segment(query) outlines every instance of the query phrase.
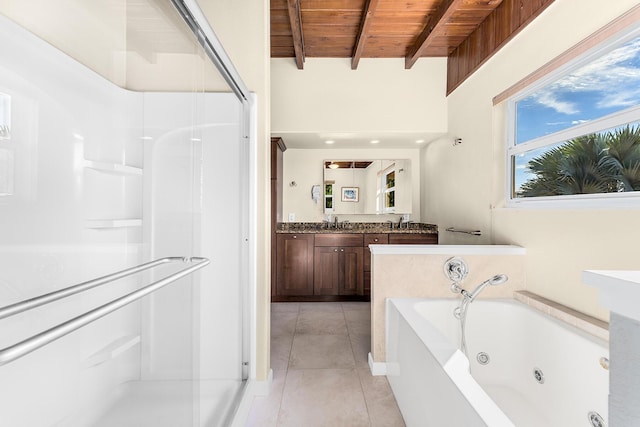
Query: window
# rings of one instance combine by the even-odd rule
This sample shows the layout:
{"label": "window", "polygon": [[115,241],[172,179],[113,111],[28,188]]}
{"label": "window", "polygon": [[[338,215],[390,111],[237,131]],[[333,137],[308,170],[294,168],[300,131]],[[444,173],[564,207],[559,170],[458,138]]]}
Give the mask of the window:
{"label": "window", "polygon": [[329,213],[333,212],[333,189],[335,182],[336,181],[325,181],[324,186],[325,190],[324,191],[324,202],[325,212]]}
{"label": "window", "polygon": [[382,179],[382,204],[383,202],[382,211],[384,213],[395,213],[395,164],[392,164],[381,173]]}
{"label": "window", "polygon": [[640,204],[640,31],[636,29],[627,35],[598,48],[556,72],[508,101],[508,141],[507,145],[509,194],[507,205],[516,206],[523,203],[566,200],[583,201],[630,199]]}

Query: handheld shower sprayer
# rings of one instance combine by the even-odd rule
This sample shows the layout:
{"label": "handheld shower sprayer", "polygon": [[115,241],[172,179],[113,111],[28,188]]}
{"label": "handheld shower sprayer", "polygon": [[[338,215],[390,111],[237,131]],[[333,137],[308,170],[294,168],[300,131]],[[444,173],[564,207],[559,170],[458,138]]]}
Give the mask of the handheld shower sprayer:
{"label": "handheld shower sprayer", "polygon": [[504,274],[498,274],[483,282],[479,285],[471,292],[469,292],[463,289],[460,289],[460,293],[462,294],[464,298],[469,300],[469,302],[473,302],[475,299],[484,288],[490,285],[493,286],[499,285],[504,283],[508,280],[508,276]]}
{"label": "handheld shower sprayer", "polygon": [[502,284],[508,281],[508,276],[504,274],[498,274],[489,279],[488,280],[489,284],[493,286]]}
{"label": "handheld shower sprayer", "polygon": [[493,286],[499,285],[504,283],[508,280],[508,276],[504,274],[498,274],[482,282],[471,292],[469,292],[462,288],[456,283],[451,284],[451,290],[454,292],[459,292],[463,297],[461,305],[454,310],[454,316],[460,320],[461,332],[461,351],[467,356],[466,334],[465,330],[467,310],[469,306],[482,291],[485,288],[490,285]]}

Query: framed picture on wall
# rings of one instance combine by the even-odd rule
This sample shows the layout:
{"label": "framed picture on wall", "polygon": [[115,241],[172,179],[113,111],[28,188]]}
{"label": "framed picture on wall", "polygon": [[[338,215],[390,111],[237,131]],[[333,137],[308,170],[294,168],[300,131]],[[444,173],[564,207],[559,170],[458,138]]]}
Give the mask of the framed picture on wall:
{"label": "framed picture on wall", "polygon": [[358,202],[359,200],[359,187],[342,187],[341,190],[341,201],[344,202]]}

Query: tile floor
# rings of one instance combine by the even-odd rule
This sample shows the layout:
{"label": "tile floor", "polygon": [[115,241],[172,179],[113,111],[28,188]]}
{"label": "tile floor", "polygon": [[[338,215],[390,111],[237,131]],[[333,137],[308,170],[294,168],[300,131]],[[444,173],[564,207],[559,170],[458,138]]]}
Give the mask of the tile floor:
{"label": "tile floor", "polygon": [[273,303],[271,318],[271,365],[274,374],[270,396],[255,398],[247,425],[253,427],[355,427],[364,426],[387,427],[405,426],[386,378],[382,376],[372,377],[366,358],[370,350],[370,304],[365,302],[345,302],[341,303]]}

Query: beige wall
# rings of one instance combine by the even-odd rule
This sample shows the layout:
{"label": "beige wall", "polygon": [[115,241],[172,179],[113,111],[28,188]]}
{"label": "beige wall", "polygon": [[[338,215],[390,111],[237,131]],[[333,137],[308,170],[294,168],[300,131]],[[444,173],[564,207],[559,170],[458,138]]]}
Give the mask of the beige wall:
{"label": "beige wall", "polygon": [[297,69],[294,61],[290,59],[272,59],[272,127],[273,132],[428,132],[439,133],[447,131],[447,101],[445,96],[446,74],[446,58],[421,59],[411,70],[404,70],[404,58],[382,59],[362,59],[357,70],[350,70],[350,59],[307,58],[303,71]]}
{"label": "beige wall", "polygon": [[481,243],[514,244],[527,248],[526,264],[527,290],[601,319],[607,319],[608,312],[597,303],[597,291],[581,283],[581,271],[585,269],[639,269],[634,243],[640,239],[640,229],[636,226],[639,210],[508,209],[504,207],[505,181],[505,135],[504,104],[492,108],[492,98],[629,9],[638,3],[634,0],[622,0],[604,3],[598,0],[564,0],[555,2],[538,18],[471,77],[449,96],[449,134],[463,138],[463,144],[454,147],[451,140],[443,139],[431,144],[423,150],[424,177],[427,187],[423,191],[430,195],[422,206],[422,213],[432,219],[443,229],[449,226],[482,229],[483,237],[476,237],[441,233],[441,243]]}
{"label": "beige wall", "polygon": [[[80,0],[66,0],[59,2],[44,0],[15,1],[11,0],[0,0],[0,9],[3,14],[112,82],[124,88],[140,91],[228,91],[228,85],[203,53],[191,31],[168,2],[153,0],[137,3],[134,8],[125,2],[88,2]],[[238,2],[237,6],[224,13],[238,13],[244,2]],[[156,24],[158,33],[151,35],[140,33],[153,28]],[[212,2],[200,1],[204,10]],[[228,29],[217,23],[221,29],[220,33],[227,33]],[[159,54],[158,47],[167,51]],[[254,73],[256,68],[245,67]],[[238,49],[237,44],[232,44],[232,49]],[[255,40],[251,36],[243,41]],[[242,54],[235,53],[238,59]]]}
{"label": "beige wall", "polygon": [[257,152],[256,189],[257,193],[256,208],[258,222],[256,248],[257,252],[256,291],[256,356],[257,360],[256,379],[262,381],[267,379],[270,366],[269,356],[270,352],[270,263],[269,256],[271,248],[270,237],[270,147],[270,63],[269,36],[270,32],[269,15],[270,2],[266,0],[199,0],[200,5],[248,88],[257,95]]}
{"label": "beige wall", "polygon": [[[351,70],[349,58],[307,58],[303,70],[298,70],[293,59],[271,59],[272,80],[271,127],[273,133],[282,136],[286,145],[298,133],[330,134],[334,137],[353,135],[386,136],[396,134],[410,134],[439,135],[445,133],[447,128],[447,100],[445,95],[446,75],[446,58],[421,59],[411,70],[405,70],[403,58],[362,59],[357,70]],[[311,185],[322,183],[322,159],[397,159],[406,158],[412,160],[413,203],[411,217],[412,221],[428,221],[421,213],[421,186],[419,149],[293,149],[284,152],[283,215],[286,222],[290,213],[295,213],[295,221],[323,221],[322,203],[314,204],[310,197]],[[391,215],[338,215],[352,221],[382,221],[395,217]],[[297,187],[287,186],[292,181],[296,181]]]}
{"label": "beige wall", "polygon": [[85,2],[77,0],[68,0],[61,2],[51,2],[47,0],[34,0],[24,1],[0,0],[0,9],[3,14],[46,41],[116,84],[124,87],[126,83],[126,63],[115,58],[114,52],[125,52],[127,47],[126,32],[126,8],[115,8],[107,2]]}
{"label": "beige wall", "polygon": [[[420,221],[420,149],[288,149],[284,152],[283,185],[283,221],[288,222],[288,213],[295,213],[295,222],[322,222],[325,218],[322,198],[316,205],[311,198],[311,186],[323,184],[323,161],[331,159],[352,159],[356,160],[389,159],[411,159],[412,189],[412,212],[409,219],[416,222]],[[367,215],[337,214],[340,220],[371,222],[380,222],[394,218],[394,215]],[[293,187],[289,185],[294,180],[297,185]]]}

